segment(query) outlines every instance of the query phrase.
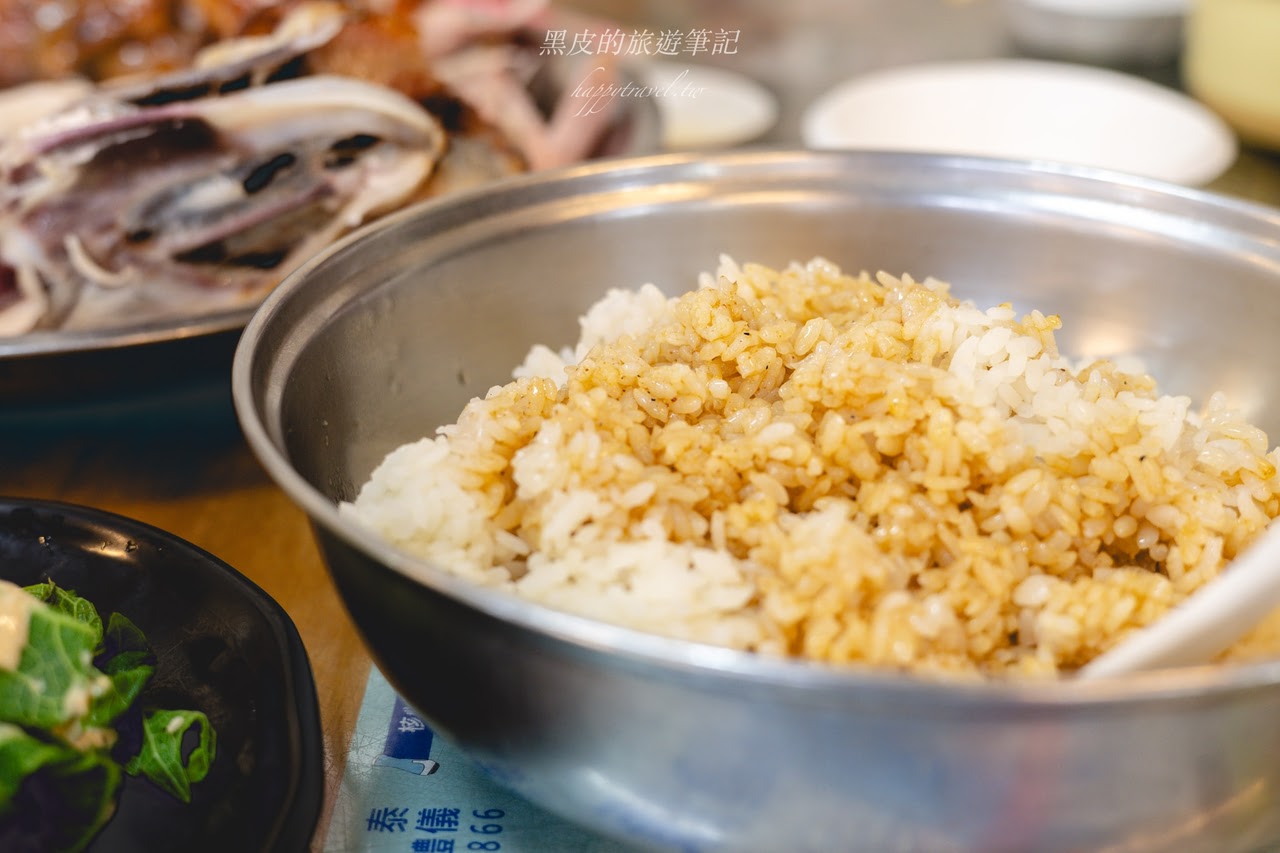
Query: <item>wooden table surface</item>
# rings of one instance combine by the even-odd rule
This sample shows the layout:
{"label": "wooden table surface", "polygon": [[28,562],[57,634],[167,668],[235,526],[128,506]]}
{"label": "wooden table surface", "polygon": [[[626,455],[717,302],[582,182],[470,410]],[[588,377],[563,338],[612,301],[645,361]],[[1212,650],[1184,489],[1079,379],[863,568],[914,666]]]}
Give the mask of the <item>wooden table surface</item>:
{"label": "wooden table surface", "polygon": [[317,687],[325,753],[325,799],[313,846],[321,844],[370,668],[369,659],[325,569],[305,517],[261,469],[236,428],[228,399],[223,406],[212,407],[205,418],[103,425],[92,420],[0,432],[0,496],[66,501],[115,512],[164,529],[214,554],[257,583],[291,615],[309,655]]}

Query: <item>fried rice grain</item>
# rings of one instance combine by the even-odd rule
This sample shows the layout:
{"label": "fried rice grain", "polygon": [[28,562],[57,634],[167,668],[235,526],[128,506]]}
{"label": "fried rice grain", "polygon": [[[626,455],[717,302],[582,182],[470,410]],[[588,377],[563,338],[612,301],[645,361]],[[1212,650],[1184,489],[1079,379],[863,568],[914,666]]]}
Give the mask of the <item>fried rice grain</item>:
{"label": "fried rice grain", "polygon": [[[582,318],[583,337],[572,352],[535,346],[510,382],[469,403],[457,422],[391,454],[344,511],[429,563],[550,606],[663,635],[767,653],[949,676],[1050,676],[1079,667],[1166,612],[1219,573],[1280,513],[1280,454],[1216,394],[1198,411],[1186,397],[1160,395],[1151,377],[1108,360],[1076,365],[1058,353],[1055,336],[1060,320],[1035,311],[1019,318],[1008,303],[985,310],[953,297],[943,281],[845,274],[822,258],[778,270],[727,259],[683,297],[667,298],[653,286],[611,292]],[[1280,646],[1280,621],[1272,619],[1230,652],[1234,657],[1273,654]]]}

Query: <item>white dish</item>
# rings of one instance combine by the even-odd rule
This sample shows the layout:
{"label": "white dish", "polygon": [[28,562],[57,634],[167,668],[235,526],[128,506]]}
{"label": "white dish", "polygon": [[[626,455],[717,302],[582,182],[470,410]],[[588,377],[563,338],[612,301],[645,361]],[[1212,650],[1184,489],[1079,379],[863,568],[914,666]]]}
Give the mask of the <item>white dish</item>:
{"label": "white dish", "polygon": [[669,150],[704,149],[727,147],[756,139],[773,127],[778,117],[778,105],[775,97],[767,88],[745,76],[724,69],[665,60],[648,60],[640,70],[646,85],[656,90],[654,96],[662,121],[662,146]]}
{"label": "white dish", "polygon": [[895,150],[978,155],[1064,163],[1101,168],[1187,185],[1207,184],[1230,166],[1237,153],[1236,138],[1223,121],[1202,105],[1177,92],[1132,75],[1069,64],[1024,60],[996,60],[904,66],[845,81],[815,101],[803,116],[802,135],[808,147]]}

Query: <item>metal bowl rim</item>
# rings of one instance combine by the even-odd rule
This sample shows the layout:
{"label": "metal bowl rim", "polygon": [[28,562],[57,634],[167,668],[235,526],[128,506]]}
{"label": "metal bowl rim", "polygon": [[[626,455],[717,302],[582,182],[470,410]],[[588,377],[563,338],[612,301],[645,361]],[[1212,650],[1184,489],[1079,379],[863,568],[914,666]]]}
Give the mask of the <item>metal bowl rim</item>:
{"label": "metal bowl rim", "polygon": [[[590,653],[600,654],[670,677],[724,679],[742,685],[847,699],[871,691],[889,701],[941,703],[972,713],[976,709],[1030,711],[1221,699],[1233,694],[1280,687],[1280,660],[1184,668],[1087,681],[988,680],[977,682],[936,681],[871,667],[837,666],[768,656],[662,637],[565,612],[468,582],[440,567],[402,552],[340,514],[336,505],[298,474],[271,435],[255,403],[250,376],[263,334],[277,312],[331,258],[385,230],[485,199],[507,196],[544,185],[567,186],[603,175],[627,176],[664,174],[665,170],[702,165],[767,165],[769,160],[899,159],[921,169],[969,169],[1000,173],[1061,177],[1093,186],[1175,197],[1200,209],[1227,212],[1259,226],[1260,231],[1280,227],[1280,210],[1203,190],[1088,167],[963,155],[870,151],[807,150],[765,146],[708,155],[696,152],[614,157],[513,178],[414,205],[354,231],[301,265],[270,293],[245,326],[232,363],[232,401],[247,442],[269,475],[319,527],[389,570],[490,617]],[[1280,261],[1280,239],[1272,243]]]}

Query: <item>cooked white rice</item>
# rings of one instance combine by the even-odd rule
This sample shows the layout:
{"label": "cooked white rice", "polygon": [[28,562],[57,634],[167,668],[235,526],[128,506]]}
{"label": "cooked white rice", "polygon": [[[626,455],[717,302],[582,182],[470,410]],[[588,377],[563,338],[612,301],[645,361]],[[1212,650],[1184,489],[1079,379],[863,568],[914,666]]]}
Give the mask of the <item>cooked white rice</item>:
{"label": "cooked white rice", "polygon": [[[1280,460],[1261,431],[1229,412],[1217,395],[1198,413],[1185,397],[1159,396],[1151,377],[1104,360],[1077,366],[1059,355],[1053,338],[1060,320],[1036,312],[1019,319],[1008,304],[984,310],[952,298],[942,282],[846,275],[821,258],[780,271],[724,258],[717,276],[703,275],[697,290],[670,300],[653,286],[611,292],[582,318],[582,339],[571,352],[535,346],[510,382],[469,403],[456,423],[390,454],[345,512],[412,554],[474,580],[559,608],[652,632],[759,652],[954,674],[1048,674],[1080,666],[1167,610],[1212,577],[1280,512]],[[1280,626],[1269,623],[1232,651],[1237,655],[1268,653],[1280,644]]]}

